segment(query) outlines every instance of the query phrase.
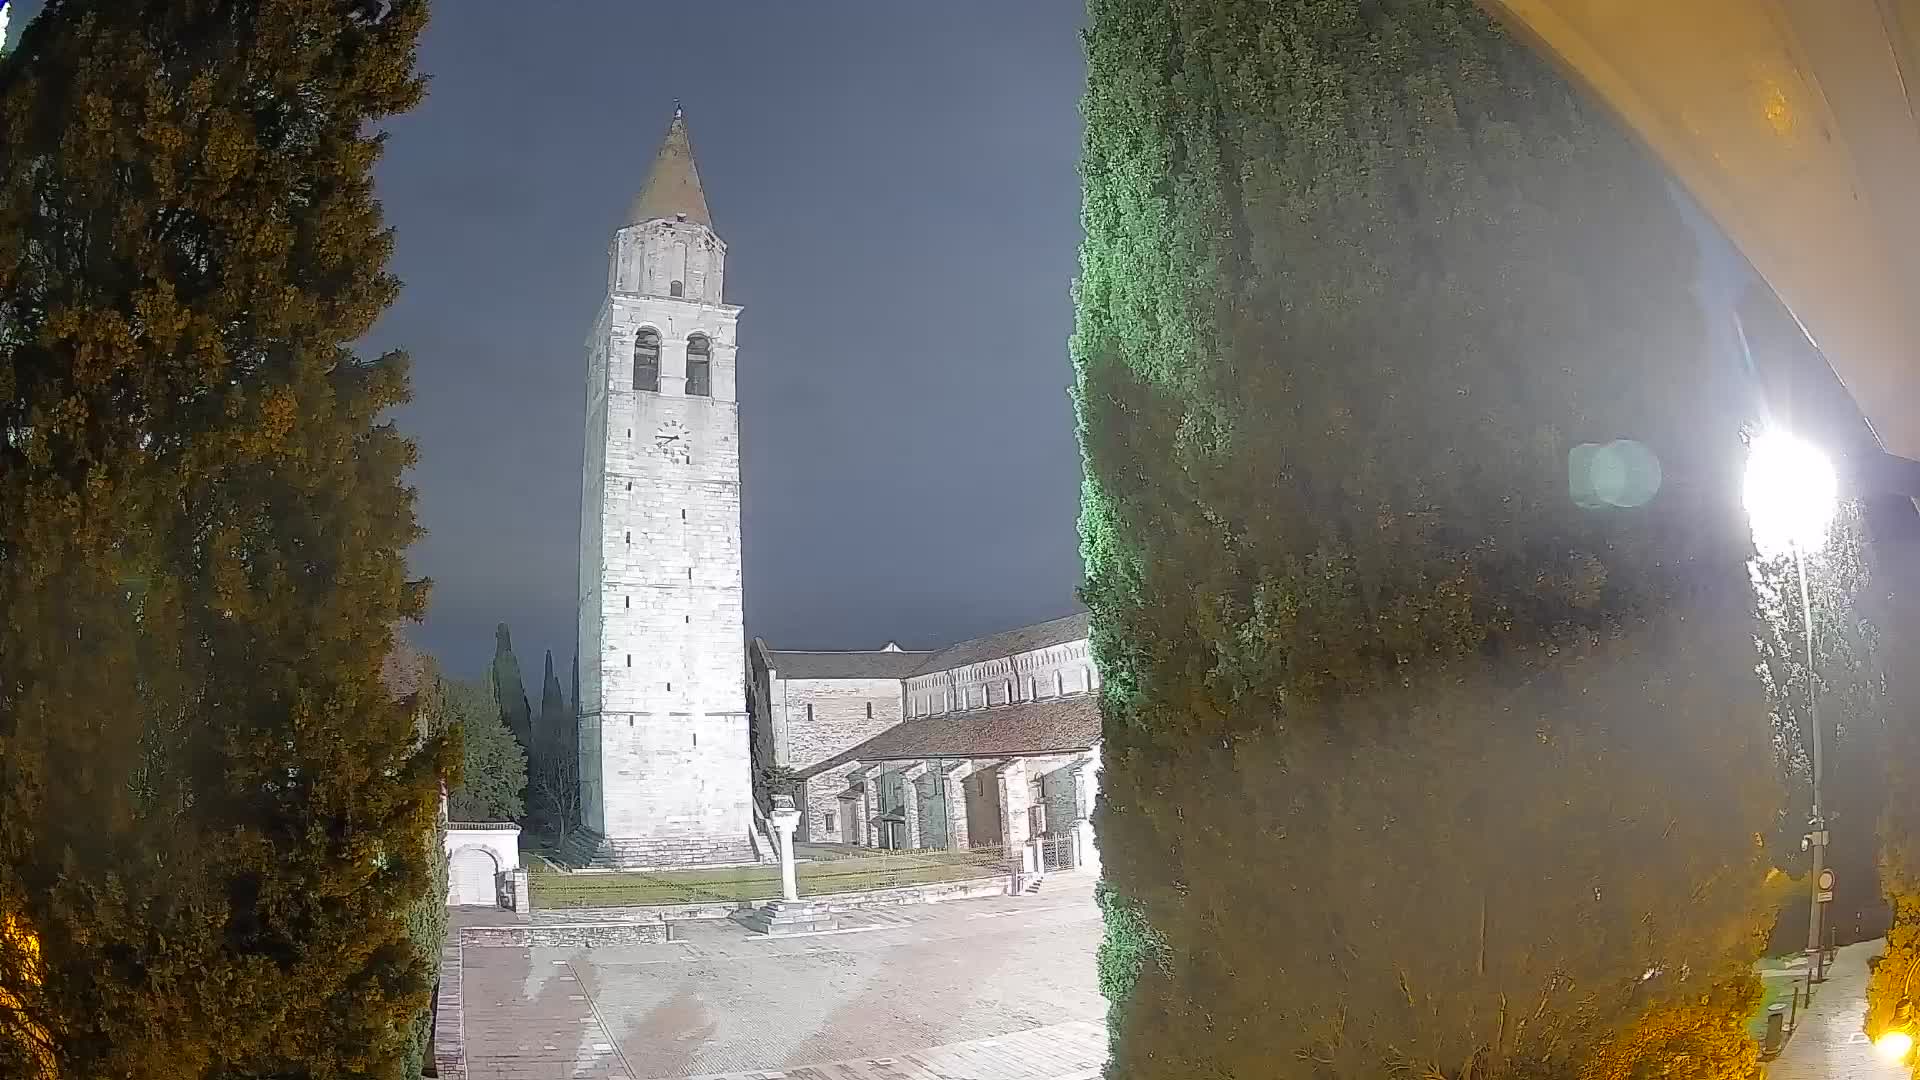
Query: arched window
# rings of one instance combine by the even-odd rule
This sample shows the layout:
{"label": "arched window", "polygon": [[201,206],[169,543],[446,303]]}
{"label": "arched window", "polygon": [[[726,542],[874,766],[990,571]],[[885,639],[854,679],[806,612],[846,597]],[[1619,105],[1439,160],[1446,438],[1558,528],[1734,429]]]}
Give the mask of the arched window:
{"label": "arched window", "polygon": [[709,339],[702,335],[695,335],[689,338],[687,345],[687,366],[686,393],[691,396],[711,396],[711,364]]}
{"label": "arched window", "polygon": [[633,386],[636,391],[659,392],[659,380],[660,335],[652,329],[642,329],[637,333],[634,349],[634,367]]}
{"label": "arched window", "polygon": [[682,281],[678,280],[670,281],[670,296],[676,298],[684,296],[684,285]]}

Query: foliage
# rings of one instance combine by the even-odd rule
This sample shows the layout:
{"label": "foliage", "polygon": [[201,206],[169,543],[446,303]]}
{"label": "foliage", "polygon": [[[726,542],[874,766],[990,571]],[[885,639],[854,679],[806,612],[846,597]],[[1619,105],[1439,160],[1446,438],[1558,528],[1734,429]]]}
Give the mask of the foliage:
{"label": "foliage", "polygon": [[[1800,840],[1807,831],[1811,801],[1810,695],[1817,697],[1823,744],[1823,813],[1836,844],[1825,856],[1839,876],[1838,901],[1829,907],[1839,912],[1845,899],[1875,896],[1878,887],[1871,879],[1876,843],[1872,822],[1885,794],[1880,762],[1886,743],[1886,679],[1878,656],[1879,632],[1869,616],[1871,577],[1865,558],[1865,531],[1858,505],[1848,504],[1838,512],[1826,549],[1804,558],[1815,629],[1813,683],[1808,682],[1806,622],[1796,565],[1791,555],[1756,559],[1750,569],[1756,593],[1758,666],[1775,735],[1776,758],[1790,782],[1786,803],[1771,843],[1784,865],[1805,877],[1806,865],[1798,855]],[[1804,891],[1790,898],[1774,937],[1781,947],[1794,948],[1806,942],[1807,900]]]}
{"label": "foliage", "polygon": [[502,822],[519,820],[525,810],[525,796],[528,784],[528,763],[524,751],[508,729],[503,713],[487,685],[457,680],[443,680],[439,686],[463,743],[463,767],[461,780],[448,791],[450,819],[463,822]]}
{"label": "foliage", "polygon": [[578,819],[577,761],[578,749],[576,719],[558,680],[550,650],[545,659],[540,715],[534,729],[535,748],[531,758],[531,775],[540,777],[529,786],[530,815],[548,832],[562,837]]}
{"label": "foliage", "polygon": [[[408,937],[421,961],[437,973],[448,930],[447,897],[450,883],[446,846],[446,819],[436,814],[434,832],[426,839],[431,876],[430,887],[417,899],[407,916]],[[418,728],[424,741],[442,737],[453,731],[456,720],[445,682],[436,676],[424,685],[417,705],[419,712]],[[419,1080],[429,1063],[433,1018],[432,1002],[413,1019],[404,1055],[404,1080]],[[450,778],[456,783],[461,779],[457,774]]]}
{"label": "foliage", "polygon": [[[1766,845],[1780,801],[1753,651],[1747,536],[1737,500],[1742,416],[1709,359],[1690,286],[1695,251],[1662,177],[1635,145],[1467,0],[1094,0],[1090,5],[1084,240],[1073,352],[1086,481],[1081,528],[1105,713],[1100,831],[1110,920],[1101,973],[1112,1002],[1113,1074],[1139,1078],[1242,1075],[1493,1077],[1598,1074],[1657,1075],[1687,1051],[1698,1074],[1739,1068],[1738,1060],[1698,1061],[1744,1020],[1729,995],[1702,998],[1700,988],[1742,978],[1766,930]],[[1665,480],[1647,506],[1583,510],[1569,497],[1569,451],[1625,437],[1653,450]]]}
{"label": "foliage", "polygon": [[531,758],[534,745],[531,708],[526,696],[519,663],[513,651],[508,624],[502,623],[496,627],[496,652],[490,667],[490,682],[492,693],[499,704],[509,730]]}
{"label": "foliage", "polygon": [[1758,1075],[1758,1047],[1747,1030],[1743,1019],[1757,1007],[1761,998],[1760,980],[1749,972],[1709,989],[1697,999],[1683,998],[1648,1008],[1636,1021],[1583,1065],[1579,1080],[1749,1080]]}
{"label": "foliage", "polygon": [[[1884,955],[1870,978],[1864,1029],[1876,1039],[1890,1027],[1903,1002],[1920,1002],[1920,721],[1920,683],[1911,677],[1889,679],[1885,763],[1886,798],[1879,826],[1881,883],[1893,909]],[[1875,558],[1875,613],[1887,630],[1883,640],[1891,646],[1885,662],[1890,671],[1912,670],[1910,665],[1901,666],[1920,639],[1920,516],[1906,498],[1889,497],[1868,501],[1865,514]]]}
{"label": "foliage", "polygon": [[418,533],[404,473],[415,451],[382,417],[409,394],[405,357],[360,358],[351,349],[392,300],[391,243],[371,187],[381,122],[420,100],[412,56],[427,14],[423,0],[377,5],[341,0],[51,0],[0,65],[0,613],[0,907],[40,943],[39,979],[29,985],[0,945],[0,988],[22,1005],[0,1014],[0,1075],[28,1075],[25,1033],[44,1030],[60,1077],[396,1077],[430,983],[405,921],[433,877],[422,838],[431,834],[446,742],[416,743],[411,703],[391,699],[380,679],[396,620],[423,610],[425,585],[406,581],[403,550]]}
{"label": "foliage", "polygon": [[561,844],[581,821],[582,793],[577,749],[566,752],[576,744],[569,738],[562,747],[558,741],[550,745],[531,764],[528,783],[530,801],[539,808],[543,827]]}

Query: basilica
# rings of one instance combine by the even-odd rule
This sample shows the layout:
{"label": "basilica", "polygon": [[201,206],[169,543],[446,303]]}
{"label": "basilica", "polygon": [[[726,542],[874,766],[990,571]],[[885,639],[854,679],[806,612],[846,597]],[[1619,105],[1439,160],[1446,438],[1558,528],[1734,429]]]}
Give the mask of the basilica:
{"label": "basilica", "polygon": [[996,848],[1031,870],[1096,863],[1089,817],[1098,783],[1098,677],[1089,653],[1086,615],[1079,614],[933,650],[793,651],[744,638],[741,543],[741,488],[736,340],[742,310],[723,299],[727,247],[716,229],[700,182],[685,117],[677,109],[647,179],[609,242],[606,292],[585,342],[587,386],[578,591],[581,670],[578,708],[581,826],[569,841],[568,858],[578,865],[626,868],[735,865],[772,859],[766,819],[775,793],[792,796],[802,814],[798,838],[810,844],[905,849]]}

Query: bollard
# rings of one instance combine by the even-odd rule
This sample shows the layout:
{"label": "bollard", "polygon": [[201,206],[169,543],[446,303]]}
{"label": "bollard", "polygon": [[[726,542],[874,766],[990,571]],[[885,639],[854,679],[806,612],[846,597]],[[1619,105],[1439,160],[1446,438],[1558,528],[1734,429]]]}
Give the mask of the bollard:
{"label": "bollard", "polygon": [[1787,1005],[1780,1003],[1775,1003],[1767,1007],[1764,1040],[1762,1050],[1764,1055],[1770,1057],[1777,1055],[1782,1048],[1784,1042]]}

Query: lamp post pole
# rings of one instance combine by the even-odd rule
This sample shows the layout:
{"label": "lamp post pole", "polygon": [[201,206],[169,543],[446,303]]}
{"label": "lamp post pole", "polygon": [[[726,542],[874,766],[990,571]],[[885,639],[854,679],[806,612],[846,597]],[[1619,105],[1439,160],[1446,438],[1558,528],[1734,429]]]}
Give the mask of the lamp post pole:
{"label": "lamp post pole", "polygon": [[1809,980],[1816,983],[1824,977],[1823,917],[1830,877],[1823,872],[1828,838],[1821,797],[1823,776],[1822,733],[1818,717],[1813,618],[1805,555],[1824,548],[1838,497],[1838,481],[1830,461],[1814,446],[1786,432],[1761,432],[1751,442],[1743,493],[1758,553],[1765,559],[1791,552],[1798,576],[1806,640],[1805,654],[1812,769],[1810,829],[1805,841],[1812,860],[1808,938]]}
{"label": "lamp post pole", "polygon": [[1794,550],[1804,621],[1806,672],[1812,765],[1811,806],[1809,847],[1811,855],[1809,927],[1808,940],[1809,977],[1812,982],[1824,981],[1823,915],[1824,911],[1822,876],[1827,835],[1822,809],[1821,790],[1823,770],[1822,753],[1822,735],[1817,705],[1818,698],[1815,669],[1814,624],[1803,548],[1795,543]]}

